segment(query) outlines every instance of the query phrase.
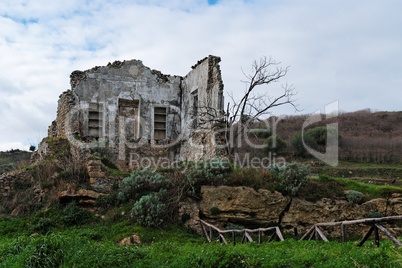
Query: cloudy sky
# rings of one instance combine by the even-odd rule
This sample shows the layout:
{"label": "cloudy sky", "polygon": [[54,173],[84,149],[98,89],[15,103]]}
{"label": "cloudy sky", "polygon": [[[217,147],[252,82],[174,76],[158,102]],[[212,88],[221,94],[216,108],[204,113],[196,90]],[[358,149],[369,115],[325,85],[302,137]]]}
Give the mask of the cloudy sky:
{"label": "cloudy sky", "polygon": [[[263,56],[270,56],[291,69],[281,83],[293,84],[298,93],[298,104],[303,113],[312,113],[337,100],[341,111],[351,111],[369,108],[376,111],[384,110],[391,111],[401,110],[402,92],[402,15],[402,0],[189,0],[86,0],[1,0],[0,7],[0,150],[15,148],[27,149],[31,145],[36,145],[47,133],[47,127],[55,119],[58,96],[69,87],[69,74],[75,70],[84,70],[118,60],[140,59],[147,66],[167,74],[186,75],[193,64],[209,54],[222,57],[221,68],[226,92],[232,92],[238,97],[244,89],[242,69],[247,73],[250,69],[252,61]],[[273,112],[277,114],[296,114],[291,106]]]}

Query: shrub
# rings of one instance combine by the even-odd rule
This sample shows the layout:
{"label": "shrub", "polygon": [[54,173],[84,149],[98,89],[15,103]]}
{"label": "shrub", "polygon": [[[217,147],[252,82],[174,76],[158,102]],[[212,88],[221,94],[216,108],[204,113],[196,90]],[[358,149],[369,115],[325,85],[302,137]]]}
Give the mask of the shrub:
{"label": "shrub", "polygon": [[114,161],[115,157],[113,153],[108,147],[103,146],[95,146],[90,149],[91,154],[100,158],[102,163],[106,166],[113,169],[117,169],[116,164],[115,166]]}
{"label": "shrub", "polygon": [[244,226],[233,224],[229,223],[231,224],[228,224],[225,228],[225,230],[244,230],[245,228]]}
{"label": "shrub", "polygon": [[227,176],[227,186],[245,186],[254,188],[255,190],[262,189],[266,189],[271,191],[275,191],[276,187],[277,181],[268,170],[264,169],[248,168],[237,168]]}
{"label": "shrub", "polygon": [[283,140],[276,136],[271,136],[265,140],[264,145],[266,145],[266,149],[267,153],[272,152],[276,153],[277,154],[283,151],[287,146],[287,145]]}
{"label": "shrub", "polygon": [[179,189],[185,189],[186,193],[192,197],[199,198],[200,189],[202,185],[221,185],[227,183],[226,176],[231,172],[232,168],[230,161],[218,158],[207,160],[203,160],[196,162],[186,162],[180,163],[181,172],[184,174],[184,178],[180,182]]}
{"label": "shrub", "polygon": [[347,201],[351,204],[357,204],[361,202],[363,198],[363,193],[362,193],[358,191],[353,190],[349,190],[346,195],[346,197]]}
{"label": "shrub", "polygon": [[229,161],[218,158],[212,158],[214,159],[205,160],[201,160],[195,163],[195,168],[193,171],[195,176],[198,177],[204,177],[207,181],[208,182],[213,184],[217,179],[223,179],[225,175],[231,171],[231,166]]}
{"label": "shrub", "polygon": [[65,207],[63,211],[63,216],[61,217],[61,221],[64,225],[69,226],[86,224],[86,223],[90,222],[93,217],[92,214],[85,210],[77,206],[76,203],[72,202]]}
{"label": "shrub", "polygon": [[364,215],[365,218],[379,218],[384,217],[383,213],[378,211],[374,211],[376,212],[371,212]]}
{"label": "shrub", "polygon": [[111,193],[113,194],[99,196],[96,200],[94,205],[98,207],[106,208],[111,207],[118,205],[118,194],[116,193]]}
{"label": "shrub", "polygon": [[271,130],[270,130],[265,127],[261,128],[253,129],[250,129],[248,132],[248,136],[250,137],[263,138],[265,139],[271,136],[272,134]]}
{"label": "shrub", "polygon": [[284,194],[292,196],[295,196],[302,185],[307,181],[306,177],[309,173],[309,166],[295,162],[291,162],[293,163],[281,165],[275,164],[270,166],[269,169],[279,180],[278,190]]}
{"label": "shrub", "polygon": [[161,189],[167,188],[171,185],[170,181],[166,179],[163,175],[155,172],[155,170],[148,168],[140,169],[134,171],[130,176],[125,178],[120,182],[119,187],[118,199],[123,202],[131,199],[138,200],[142,196],[150,193],[155,192]]}
{"label": "shrub", "polygon": [[300,131],[295,133],[290,137],[290,142],[296,156],[304,156],[306,151],[302,142],[301,132]]}
{"label": "shrub", "polygon": [[35,224],[31,227],[31,230],[34,232],[44,233],[48,232],[48,230],[52,227],[54,227],[54,225],[51,219],[49,218],[39,218]]}
{"label": "shrub", "polygon": [[325,126],[320,126],[310,129],[309,129],[305,132],[305,136],[309,136],[313,138],[313,139],[317,145],[325,146],[326,145],[327,135],[327,127]]}
{"label": "shrub", "polygon": [[220,209],[216,207],[212,207],[210,210],[211,215],[217,215],[221,213],[221,210]]}
{"label": "shrub", "polygon": [[148,227],[161,225],[164,221],[166,205],[162,203],[157,194],[149,194],[143,196],[135,203],[131,212],[131,217],[139,224],[143,226],[148,226]]}
{"label": "shrub", "polygon": [[294,149],[295,149],[296,155],[304,157],[308,155],[305,146],[306,145],[311,148],[315,150],[318,150],[321,146],[321,148],[326,145],[327,137],[327,131],[331,131],[331,129],[328,130],[327,127],[323,126],[318,126],[320,127],[317,127],[306,130],[303,134],[300,132],[295,133],[291,138],[291,143]]}

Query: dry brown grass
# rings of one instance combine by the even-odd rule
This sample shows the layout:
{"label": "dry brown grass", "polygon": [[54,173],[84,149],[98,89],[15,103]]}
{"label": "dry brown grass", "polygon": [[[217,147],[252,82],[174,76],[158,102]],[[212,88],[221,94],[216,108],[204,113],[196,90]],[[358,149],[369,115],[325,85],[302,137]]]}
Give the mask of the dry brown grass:
{"label": "dry brown grass", "polygon": [[[339,159],[349,161],[379,163],[400,163],[402,159],[402,112],[373,112],[369,110],[362,110],[360,111],[345,113],[341,113],[336,117],[330,119],[326,119],[322,116],[323,120],[309,127],[325,126],[331,123],[338,123],[339,131]],[[308,115],[301,115],[297,116],[286,116],[278,120],[276,126],[276,135],[288,144],[288,150],[284,155],[291,158],[293,154],[291,143],[291,137],[296,133],[302,129],[302,125],[308,117]],[[256,150],[249,146],[243,146],[240,151],[244,153],[248,152],[261,157],[261,150]],[[251,128],[257,128],[264,125],[260,123],[255,125]]]}

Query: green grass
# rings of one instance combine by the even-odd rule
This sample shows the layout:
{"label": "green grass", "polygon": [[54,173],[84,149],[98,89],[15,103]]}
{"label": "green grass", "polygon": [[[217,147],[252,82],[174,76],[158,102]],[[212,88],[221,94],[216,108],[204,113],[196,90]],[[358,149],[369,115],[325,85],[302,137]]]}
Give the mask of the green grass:
{"label": "green grass", "polygon": [[111,175],[119,177],[126,177],[130,176],[131,173],[126,171],[124,171],[117,169],[110,168],[109,171]]}
{"label": "green grass", "polygon": [[[115,222],[105,222],[95,221],[85,225],[68,227],[64,226],[53,228],[46,233],[31,236],[29,229],[33,222],[33,217],[24,218],[0,218],[0,224],[2,232],[0,236],[0,267],[181,267],[295,267],[402,267],[402,250],[397,248],[388,240],[382,240],[378,249],[371,239],[361,247],[356,246],[357,242],[342,243],[334,241],[327,243],[320,241],[295,241],[289,238],[283,242],[275,242],[260,244],[252,243],[232,245],[224,245],[217,242],[207,243],[206,239],[183,227],[172,225],[154,229],[136,226],[126,220]],[[119,240],[135,233],[141,238],[141,244],[126,247],[117,245]]]}
{"label": "green grass", "polygon": [[379,185],[363,182],[356,179],[348,178],[331,177],[324,175],[317,178],[309,178],[306,184],[301,187],[298,193],[298,196],[312,202],[316,202],[322,198],[339,199],[346,199],[346,191],[351,190],[357,191],[363,193],[364,197],[362,201],[366,201],[377,198],[390,198],[394,194],[402,194],[402,187],[390,185]]}
{"label": "green grass", "polygon": [[402,165],[397,163],[391,164],[392,163],[383,164],[369,163],[351,162],[341,161],[337,167],[333,167],[326,165],[318,165],[312,167],[312,172],[319,174],[327,174],[336,177],[368,177],[372,178],[395,179],[402,179]]}
{"label": "green grass", "polygon": [[15,150],[5,151],[7,152],[0,151],[0,174],[2,173],[11,171],[17,169],[18,167],[28,165],[31,156],[31,152],[23,151],[16,149]]}
{"label": "green grass", "polygon": [[[71,204],[66,206],[58,205],[33,215],[19,218],[7,216],[0,217],[0,267],[181,267],[323,267],[402,267],[402,249],[398,249],[388,240],[382,240],[378,249],[371,239],[361,247],[356,247],[357,241],[345,243],[334,241],[327,243],[320,241],[296,241],[289,239],[283,242],[275,242],[258,245],[254,243],[231,245],[223,245],[216,242],[207,243],[206,239],[188,229],[175,225],[170,225],[159,228],[146,228],[135,225],[121,214],[130,210],[124,206],[111,208],[107,211],[112,214],[105,222]],[[402,187],[370,184],[348,178],[322,176],[311,180],[299,191],[302,197],[312,200],[317,200],[324,197],[331,198],[345,198],[345,190],[355,190],[363,193],[366,199],[388,197],[393,193],[402,193]],[[230,182],[234,185],[249,183],[253,188],[273,188],[276,183],[269,174],[246,170],[233,172]],[[118,241],[135,233],[139,235],[142,244],[127,247],[119,246]],[[378,166],[365,165],[367,170],[381,168]],[[397,170],[399,166],[393,165],[384,168]],[[354,166],[350,165],[341,167],[347,170]]]}
{"label": "green grass", "polygon": [[335,181],[339,182],[343,184],[344,184],[346,189],[353,190],[361,192],[365,195],[370,199],[383,197],[384,198],[391,197],[392,192],[393,193],[397,193],[402,194],[402,188],[400,187],[393,186],[387,185],[377,185],[365,183],[353,180],[341,178],[336,178]]}

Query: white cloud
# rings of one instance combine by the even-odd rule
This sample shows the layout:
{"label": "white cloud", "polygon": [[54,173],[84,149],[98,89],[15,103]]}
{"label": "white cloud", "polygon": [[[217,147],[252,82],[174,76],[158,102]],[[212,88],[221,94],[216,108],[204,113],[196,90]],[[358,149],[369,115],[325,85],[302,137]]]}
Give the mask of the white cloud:
{"label": "white cloud", "polygon": [[[399,59],[402,53],[402,39],[397,26],[402,24],[402,19],[398,13],[402,6],[401,2],[393,0],[379,2],[374,0],[340,1],[287,0],[283,1],[245,0],[220,0],[214,5],[208,5],[208,0],[164,1],[159,0],[145,1],[91,1],[5,0],[0,3],[0,52],[2,56],[0,67],[0,111],[1,121],[0,145],[21,143],[30,146],[29,140],[40,140],[47,132],[47,127],[55,117],[58,95],[69,87],[69,74],[76,69],[84,70],[116,60],[139,58],[148,66],[169,74],[185,75],[196,61],[210,54],[222,56],[221,68],[226,91],[238,93],[243,90],[241,69],[248,70],[252,61],[266,55],[292,67],[284,82],[293,83],[299,93],[298,97],[300,106],[306,112],[312,112],[335,100],[339,100],[340,109],[347,111],[368,108],[379,110],[399,110],[402,63]],[[292,107],[276,111],[280,113],[293,113]]]}

